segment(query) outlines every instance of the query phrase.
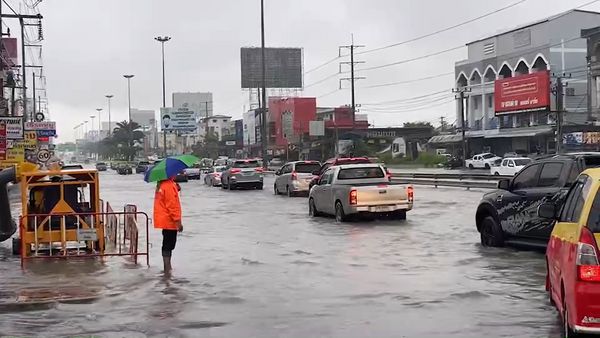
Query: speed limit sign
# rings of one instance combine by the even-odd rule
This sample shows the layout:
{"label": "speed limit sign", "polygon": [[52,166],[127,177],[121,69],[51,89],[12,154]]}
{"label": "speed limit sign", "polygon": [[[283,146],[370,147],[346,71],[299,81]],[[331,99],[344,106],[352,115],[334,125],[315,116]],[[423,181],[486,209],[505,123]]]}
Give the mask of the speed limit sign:
{"label": "speed limit sign", "polygon": [[50,159],[51,155],[49,150],[45,149],[40,149],[37,154],[37,158],[39,162],[44,163],[45,163]]}

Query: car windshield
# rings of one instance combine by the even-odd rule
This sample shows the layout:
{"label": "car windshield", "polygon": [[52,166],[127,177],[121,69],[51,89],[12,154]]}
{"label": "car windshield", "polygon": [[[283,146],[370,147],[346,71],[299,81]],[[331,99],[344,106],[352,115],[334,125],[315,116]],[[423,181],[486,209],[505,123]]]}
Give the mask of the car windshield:
{"label": "car windshield", "polygon": [[523,166],[528,164],[532,162],[532,160],[530,159],[515,159],[514,162],[516,166]]}
{"label": "car windshield", "polygon": [[316,163],[297,163],[295,166],[295,171],[299,173],[311,173],[320,169],[320,164]]}
{"label": "car windshield", "polygon": [[218,167],[214,167],[214,172],[222,172],[226,170],[227,168],[224,166],[220,166]]}
{"label": "car windshield", "polygon": [[259,162],[256,160],[246,160],[242,161],[235,161],[233,165],[234,168],[254,168],[259,167]]}
{"label": "car windshield", "polygon": [[361,167],[359,168],[353,168],[341,169],[338,175],[338,179],[341,180],[364,179],[379,178],[386,177],[381,167]]}
{"label": "car windshield", "polygon": [[485,159],[487,159],[492,158],[496,156],[493,154],[485,154],[481,156]]}

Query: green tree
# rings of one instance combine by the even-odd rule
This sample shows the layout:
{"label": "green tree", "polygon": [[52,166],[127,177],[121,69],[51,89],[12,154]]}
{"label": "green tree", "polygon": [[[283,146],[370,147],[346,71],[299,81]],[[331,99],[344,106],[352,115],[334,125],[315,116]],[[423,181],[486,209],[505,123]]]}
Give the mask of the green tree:
{"label": "green tree", "polygon": [[118,154],[119,154],[125,159],[129,161],[133,161],[137,153],[141,148],[136,144],[140,144],[143,140],[145,136],[141,130],[141,126],[137,123],[133,121],[129,122],[123,121],[118,123],[113,132],[108,143],[112,147],[108,147],[113,150],[116,148]]}
{"label": "green tree", "polygon": [[434,128],[432,124],[430,122],[424,121],[418,121],[416,122],[406,122],[402,125],[405,127],[423,127]]}
{"label": "green tree", "polygon": [[219,139],[217,135],[213,132],[208,132],[202,141],[197,143],[193,148],[193,154],[200,158],[216,158],[219,154]]}

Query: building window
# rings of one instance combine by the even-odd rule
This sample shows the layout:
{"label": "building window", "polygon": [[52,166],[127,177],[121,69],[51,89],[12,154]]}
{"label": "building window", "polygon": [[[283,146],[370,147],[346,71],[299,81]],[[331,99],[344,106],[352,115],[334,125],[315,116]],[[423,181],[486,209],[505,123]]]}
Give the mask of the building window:
{"label": "building window", "polygon": [[493,95],[488,95],[487,98],[487,104],[488,108],[493,108]]}
{"label": "building window", "polygon": [[213,123],[217,123],[217,120],[215,119],[212,120]]}

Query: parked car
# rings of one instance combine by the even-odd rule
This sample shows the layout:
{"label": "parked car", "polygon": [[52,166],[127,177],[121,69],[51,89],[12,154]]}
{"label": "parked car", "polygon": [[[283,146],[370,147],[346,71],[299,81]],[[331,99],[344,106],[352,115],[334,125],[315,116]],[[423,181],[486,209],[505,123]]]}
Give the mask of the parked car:
{"label": "parked car", "polygon": [[227,166],[215,166],[204,177],[204,183],[207,185],[215,187],[217,186],[221,186],[221,175],[223,171],[227,170]]}
{"label": "parked car", "polygon": [[188,178],[184,171],[178,173],[175,178],[175,182],[180,183],[188,182]]}
{"label": "parked car", "polygon": [[480,168],[490,169],[494,165],[502,159],[502,158],[495,155],[491,153],[484,153],[475,155],[470,159],[465,160],[465,166],[471,169]]}
{"label": "parked car", "polygon": [[440,168],[441,167],[448,169],[452,169],[459,168],[463,166],[463,160],[459,158],[450,154],[442,154],[441,156],[447,157],[445,162],[440,164]]}
{"label": "parked car", "polygon": [[136,173],[145,173],[146,171],[151,165],[149,161],[139,161],[137,164],[136,169]]}
{"label": "parked car", "polygon": [[249,187],[261,190],[263,189],[263,169],[257,159],[246,159],[244,160],[233,160],[229,167],[221,175],[221,185],[223,189],[233,190],[239,187]]}
{"label": "parked car", "polygon": [[302,193],[308,194],[311,180],[313,179],[313,172],[318,171],[322,165],[316,161],[296,161],[294,162],[289,162],[275,172],[276,177],[274,185],[274,193],[277,195],[281,193],[285,193],[289,197]]}
{"label": "parked car", "polygon": [[347,164],[366,164],[373,163],[373,161],[366,157],[353,157],[347,158],[344,157],[340,158],[334,158],[330,159],[323,163],[318,171],[313,172],[313,178],[309,185],[309,190],[319,181],[320,177],[326,170],[332,166]]}
{"label": "parked car", "polygon": [[343,222],[347,220],[352,216],[362,214],[373,216],[386,214],[398,219],[405,219],[407,211],[412,209],[414,196],[412,186],[388,183],[388,178],[384,166],[377,164],[358,164],[356,165],[344,165],[334,166],[326,170],[319,180],[318,184],[311,189],[309,196],[309,214],[314,217],[323,214],[335,215],[336,221]]}
{"label": "parked car", "polygon": [[583,170],[600,166],[600,152],[589,154],[569,154],[552,156],[529,164],[525,167],[511,179],[500,179],[498,183],[498,189],[484,195],[476,211],[476,225],[480,235],[481,244],[485,246],[501,246],[508,244],[545,249],[552,231],[552,221],[538,217],[537,209],[540,204],[547,203],[561,204],[569,188]]}
{"label": "parked car", "polygon": [[198,163],[192,167],[184,169],[184,173],[190,181],[191,180],[199,180],[201,176],[201,171],[200,164]]}
{"label": "parked car", "polygon": [[97,162],[95,166],[97,171],[106,171],[107,169],[108,168],[106,163],[104,162]]}
{"label": "parked car", "polygon": [[274,158],[269,162],[268,167],[268,169],[271,170],[277,170],[281,168],[284,164],[284,162],[279,158]]}
{"label": "parked car", "polygon": [[133,173],[133,171],[131,167],[129,165],[122,163],[117,166],[117,173],[120,175],[128,175]]}
{"label": "parked car", "polygon": [[533,161],[529,158],[504,158],[501,162],[499,166],[492,166],[489,172],[493,175],[513,176],[521,170],[524,169],[522,168]]}
{"label": "parked car", "polygon": [[521,158],[528,157],[528,155],[527,151],[523,150],[516,150],[514,151],[508,152],[503,155],[503,158]]}
{"label": "parked car", "polygon": [[598,245],[600,238],[600,169],[588,169],[582,173],[571,187],[562,206],[551,203],[543,203],[538,210],[538,215],[555,223],[546,252],[547,270],[546,287],[552,304],[557,308],[563,320],[564,337],[573,337],[582,334],[600,334],[600,308],[597,303],[600,298],[600,249]]}
{"label": "parked car", "polygon": [[230,160],[226,157],[221,157],[217,159],[216,159],[213,164],[215,166],[224,166],[228,165],[228,160]]}

